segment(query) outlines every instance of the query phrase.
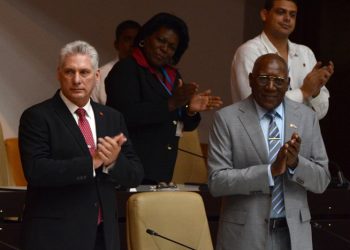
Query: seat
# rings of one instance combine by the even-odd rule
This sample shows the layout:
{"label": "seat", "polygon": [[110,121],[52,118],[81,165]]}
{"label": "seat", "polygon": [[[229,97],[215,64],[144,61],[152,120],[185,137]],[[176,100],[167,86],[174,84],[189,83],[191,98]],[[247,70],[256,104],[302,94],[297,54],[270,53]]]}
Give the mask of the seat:
{"label": "seat", "polygon": [[2,128],[1,123],[0,126],[0,186],[7,186],[11,185],[12,177],[10,171],[9,172],[8,161],[7,156],[5,143],[4,140]]}
{"label": "seat", "polygon": [[[207,183],[207,175],[206,160],[202,157],[203,153],[201,149],[201,145],[199,140],[198,131],[194,130],[195,131],[184,132],[179,142],[179,148],[176,162],[173,175],[172,181],[176,183],[195,183],[202,184]],[[183,150],[188,152],[181,151]]]}
{"label": "seat", "polygon": [[27,186],[27,182],[24,176],[24,175],[21,162],[20,157],[18,142],[18,138],[7,138],[9,139],[5,139],[5,145],[7,154],[8,164],[10,169],[16,186]]}
{"label": "seat", "polygon": [[167,249],[165,250],[185,249],[184,247],[159,237],[150,235],[146,233],[147,228],[153,230],[163,236],[181,243],[197,250],[212,250],[213,248],[207,219],[203,201],[201,197],[198,193],[192,192],[170,191],[171,192],[161,191],[147,192],[134,194],[127,200],[127,242],[129,250],[152,250]]}

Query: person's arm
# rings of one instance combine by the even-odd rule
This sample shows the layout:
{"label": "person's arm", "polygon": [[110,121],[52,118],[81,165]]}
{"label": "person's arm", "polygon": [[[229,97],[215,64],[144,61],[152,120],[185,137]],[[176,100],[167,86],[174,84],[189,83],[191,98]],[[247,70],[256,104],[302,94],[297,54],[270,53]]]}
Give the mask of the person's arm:
{"label": "person's arm", "polygon": [[300,150],[294,171],[294,174],[290,176],[290,179],[295,182],[304,187],[306,190],[317,193],[322,193],[327,187],[330,181],[330,173],[328,167],[328,159],[323,140],[321,134],[318,120],[315,114],[311,115],[312,119],[309,118],[310,125],[304,125],[309,127],[308,129],[309,133],[300,133],[302,134]]}
{"label": "person's arm", "polygon": [[126,59],[116,64],[112,69],[108,75],[105,82],[106,86],[105,85],[107,96],[107,105],[112,107],[121,112],[124,116],[128,126],[140,126],[152,124],[161,123],[171,119],[175,120],[179,120],[179,114],[177,110],[169,111],[168,103],[168,99],[157,79],[150,73],[142,68],[137,66],[135,62],[131,59]]}
{"label": "person's arm", "polygon": [[[208,163],[208,185],[212,195],[215,196],[222,196],[239,194],[246,195],[261,193],[270,194],[270,186],[268,178],[268,164],[260,165],[253,165],[244,167],[234,165],[234,160],[235,158],[237,163],[239,157],[245,158],[250,156],[234,155],[234,152],[238,152],[238,150],[234,148],[233,141],[236,140],[237,146],[243,147],[242,139],[241,135],[234,135],[228,128],[232,126],[239,126],[239,124],[232,124],[231,116],[226,120],[223,113],[216,112],[210,133],[209,138]],[[253,154],[255,153],[250,151],[254,149],[246,149]]]}
{"label": "person's arm", "polygon": [[[334,66],[332,62],[327,66],[322,65],[319,61],[318,63],[312,51],[308,48],[304,46],[300,46],[300,53],[302,53],[303,59],[306,63],[302,64],[306,67],[307,73],[303,79],[299,83],[295,83],[294,86],[300,86],[297,88],[295,88],[286,92],[286,96],[290,99],[297,102],[306,104],[311,107],[317,113],[318,119],[321,119],[327,114],[329,106],[329,92],[325,85],[328,81],[334,71]],[[299,68],[294,68],[290,70],[294,73],[293,79],[298,79],[297,74],[305,74],[301,72],[305,69]],[[293,67],[302,67],[298,64]]]}
{"label": "person's arm", "polygon": [[[51,125],[55,120],[49,120],[47,116],[51,116],[56,114],[47,114],[42,110],[33,108],[24,112],[20,119],[19,134],[19,145],[22,165],[26,179],[29,185],[34,186],[63,186],[93,182],[93,167],[91,155],[84,155],[79,147],[80,154],[72,155],[67,157],[68,151],[73,153],[72,147],[78,147],[74,138],[61,138],[59,142],[51,137],[52,133],[58,133],[57,139],[64,132],[55,130]],[[63,156],[56,158],[58,154],[54,154],[54,150]],[[64,154],[62,150],[67,150]]]}

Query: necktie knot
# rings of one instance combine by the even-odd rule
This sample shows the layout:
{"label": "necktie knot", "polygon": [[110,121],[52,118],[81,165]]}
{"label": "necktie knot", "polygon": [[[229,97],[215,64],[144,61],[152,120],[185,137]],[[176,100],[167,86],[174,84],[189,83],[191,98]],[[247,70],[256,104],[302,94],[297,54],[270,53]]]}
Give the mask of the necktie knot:
{"label": "necktie knot", "polygon": [[85,118],[86,114],[86,110],[83,108],[78,108],[75,112],[79,117],[80,118]]}
{"label": "necktie knot", "polygon": [[276,111],[272,110],[274,111],[267,112],[265,115],[270,121],[271,124],[275,119],[277,114]]}

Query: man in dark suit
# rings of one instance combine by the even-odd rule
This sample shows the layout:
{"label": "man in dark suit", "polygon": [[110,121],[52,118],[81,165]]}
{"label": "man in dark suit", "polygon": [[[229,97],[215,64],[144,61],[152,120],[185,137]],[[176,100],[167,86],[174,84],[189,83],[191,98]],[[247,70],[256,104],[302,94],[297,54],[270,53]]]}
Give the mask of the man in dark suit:
{"label": "man in dark suit", "polygon": [[[134,186],[138,185],[143,177],[143,168],[131,145],[123,118],[119,112],[90,100],[90,95],[99,77],[97,52],[92,46],[82,41],[77,41],[68,44],[62,48],[57,73],[61,88],[53,97],[26,110],[21,117],[19,131],[19,143],[23,168],[28,184],[26,201],[23,221],[22,248],[26,250],[95,250],[99,249],[110,250],[118,250],[119,246],[116,217],[115,185]],[[78,115],[78,108],[83,114]]]}

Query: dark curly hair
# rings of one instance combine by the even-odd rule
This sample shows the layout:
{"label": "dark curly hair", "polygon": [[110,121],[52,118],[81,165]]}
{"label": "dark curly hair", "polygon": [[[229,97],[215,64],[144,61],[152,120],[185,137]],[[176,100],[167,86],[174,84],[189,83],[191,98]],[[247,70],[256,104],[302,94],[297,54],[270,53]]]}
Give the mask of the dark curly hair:
{"label": "dark curly hair", "polygon": [[177,34],[179,39],[179,43],[177,48],[172,59],[172,62],[174,65],[178,63],[186,50],[187,50],[189,42],[189,37],[188,28],[186,24],[183,20],[176,16],[168,13],[158,13],[146,22],[141,28],[135,40],[135,47],[139,47],[139,42],[150,36],[161,28],[164,27],[173,30]]}

